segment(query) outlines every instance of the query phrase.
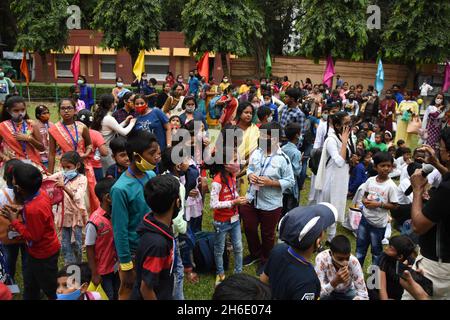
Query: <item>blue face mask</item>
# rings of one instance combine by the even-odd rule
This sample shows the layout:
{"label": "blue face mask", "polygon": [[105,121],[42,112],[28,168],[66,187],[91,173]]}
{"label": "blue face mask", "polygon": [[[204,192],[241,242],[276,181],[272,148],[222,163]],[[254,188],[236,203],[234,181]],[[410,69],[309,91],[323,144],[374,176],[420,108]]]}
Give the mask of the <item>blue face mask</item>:
{"label": "blue face mask", "polygon": [[75,178],[78,174],[78,171],[75,169],[71,170],[64,171],[64,178],[70,181],[71,180]]}
{"label": "blue face mask", "polygon": [[81,290],[79,289],[71,293],[63,294],[57,294],[57,300],[78,300],[81,295]]}

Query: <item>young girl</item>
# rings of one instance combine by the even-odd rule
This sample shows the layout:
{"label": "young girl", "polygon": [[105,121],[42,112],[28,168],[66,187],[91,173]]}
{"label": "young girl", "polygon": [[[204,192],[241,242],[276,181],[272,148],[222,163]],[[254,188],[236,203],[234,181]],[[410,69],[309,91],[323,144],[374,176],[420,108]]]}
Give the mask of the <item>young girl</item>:
{"label": "young girl", "polygon": [[[61,212],[56,214],[55,222],[58,227],[61,226],[62,240],[62,251],[64,258],[65,265],[81,263],[82,259],[82,228],[86,225],[88,217],[86,209],[85,198],[87,191],[87,179],[84,175],[84,167],[80,155],[74,151],[70,151],[63,154],[61,158],[61,166],[63,170],[50,177],[58,181],[57,186],[63,188],[64,192],[64,197]],[[72,245],[72,233],[74,233],[75,243]]]}
{"label": "young girl", "polygon": [[169,120],[172,136],[174,136],[179,128],[181,127],[181,121],[179,116],[178,115],[174,115],[170,117]]}
{"label": "young girl", "polygon": [[[240,165],[237,161],[237,152],[231,148],[226,148],[224,154],[222,164],[216,164],[211,167],[210,172],[212,178],[213,178],[210,202],[210,206],[214,211],[214,218],[213,223],[216,233],[214,244],[214,254],[217,271],[216,282],[216,286],[222,282],[225,278],[223,263],[223,257],[226,235],[230,234],[233,246],[235,266],[234,273],[242,273],[242,267],[243,251],[241,229],[238,210],[237,206],[247,203],[246,197],[239,197],[236,186],[236,175],[240,170]],[[233,155],[233,161],[225,161],[227,156]]]}
{"label": "young girl", "polygon": [[42,139],[42,143],[45,149],[44,151],[40,152],[41,161],[44,166],[48,168],[48,164],[49,142],[49,136],[48,129],[54,124],[50,120],[50,112],[48,108],[44,105],[38,105],[35,110],[35,114],[36,120],[34,123],[38,128],[40,132]]}

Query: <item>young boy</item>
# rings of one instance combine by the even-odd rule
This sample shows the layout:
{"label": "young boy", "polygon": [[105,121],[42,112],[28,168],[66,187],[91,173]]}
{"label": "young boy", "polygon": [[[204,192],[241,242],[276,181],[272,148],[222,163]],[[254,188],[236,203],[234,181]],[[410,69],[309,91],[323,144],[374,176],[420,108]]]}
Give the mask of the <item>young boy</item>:
{"label": "young boy", "polygon": [[271,110],[272,118],[273,116],[273,121],[278,122],[278,107],[274,104],[272,100],[272,95],[269,93],[271,92],[266,91],[263,96],[264,101],[264,105],[263,106],[267,107]]}
{"label": "young boy", "polygon": [[96,287],[101,284],[109,300],[117,300],[117,297],[120,284],[117,265],[118,263],[117,254],[114,245],[114,240],[111,221],[111,205],[112,203],[110,193],[111,189],[115,182],[115,179],[110,178],[106,178],[99,181],[95,187],[95,192],[100,203],[100,207],[92,213],[86,226],[86,235],[85,242],[89,266],[91,270],[92,276],[91,280]]}
{"label": "young boy", "polygon": [[364,262],[369,245],[371,246],[372,256],[372,264],[377,265],[382,251],[382,241],[384,237],[389,217],[389,210],[394,210],[398,208],[397,187],[393,181],[389,178],[389,174],[392,170],[393,160],[392,156],[386,152],[378,152],[373,159],[375,168],[378,174],[376,177],[372,177],[367,180],[363,189],[364,195],[362,200],[363,208],[362,213],[363,213],[357,234],[357,242],[356,255],[361,265],[364,266]]}
{"label": "young boy", "polygon": [[288,189],[283,195],[283,206],[282,217],[288,212],[299,205],[299,191],[298,180],[300,177],[302,166],[302,153],[298,150],[297,145],[300,138],[301,130],[299,123],[292,123],[287,126],[285,130],[285,134],[288,140],[287,144],[282,147],[282,151],[287,155],[291,163],[294,175],[295,183],[293,187]]}
{"label": "young boy", "polygon": [[387,152],[388,149],[386,145],[383,141],[383,134],[381,133],[376,133],[375,136],[375,141],[369,143],[368,150],[374,150],[372,149],[377,148],[382,152]]}
{"label": "young boy", "polygon": [[269,108],[265,106],[261,106],[257,111],[257,115],[259,122],[257,125],[259,127],[272,121],[273,120],[271,115],[272,113],[273,112]]}
{"label": "young boy", "polygon": [[116,164],[111,165],[107,170],[105,176],[107,178],[112,178],[117,180],[123,172],[125,172],[130,164],[130,161],[126,150],[126,146],[127,142],[126,138],[119,136],[110,141],[110,148],[112,152],[112,156]]}
{"label": "young boy", "polygon": [[395,160],[396,159],[402,156],[402,152],[401,150],[406,147],[405,141],[401,139],[397,141],[397,151],[395,156]]}
{"label": "young boy", "polygon": [[138,232],[140,236],[136,257],[136,282],[133,291],[133,299],[140,300],[172,300],[174,281],[173,275],[175,242],[171,226],[173,219],[177,216],[181,206],[181,201],[179,198],[179,191],[180,183],[175,177],[166,174],[154,178],[145,185],[145,198],[148,204],[152,206],[152,211],[144,216],[142,224],[138,227]]}
{"label": "young boy", "polygon": [[[96,292],[91,292],[87,291],[92,276],[91,271],[87,263],[82,263],[77,265],[69,265],[58,271],[57,280],[57,288],[56,292],[57,300],[102,300],[100,293]],[[76,274],[79,274],[79,281],[77,283]]]}
{"label": "young boy", "polygon": [[[61,247],[56,233],[52,210],[51,202],[46,193],[39,191],[42,183],[42,175],[38,169],[32,165],[26,163],[15,166],[13,170],[13,181],[15,202],[23,206],[17,206],[5,205],[1,212],[7,219],[11,221],[11,226],[23,237],[26,242],[28,253],[27,265],[24,274],[24,283],[28,284],[24,287],[24,300],[39,300],[41,289],[50,301],[56,299],[56,286],[57,266],[60,247]],[[19,221],[19,215],[23,216]]]}
{"label": "young boy", "polygon": [[127,154],[131,162],[128,170],[123,173],[111,189],[112,209],[112,221],[115,245],[120,263],[119,273],[121,284],[119,291],[119,300],[126,300],[130,297],[135,280],[135,267],[133,262],[139,238],[136,229],[143,217],[150,209],[144,197],[144,185],[152,178],[156,176],[154,170],[161,157],[160,148],[156,136],[146,131],[139,131],[129,137],[126,146]]}
{"label": "young boy", "polygon": [[410,148],[402,147],[404,148],[400,148],[400,156],[395,159],[394,164],[394,168],[390,175],[391,179],[392,178],[400,177],[404,169],[408,165],[413,162],[411,158],[411,150]]}

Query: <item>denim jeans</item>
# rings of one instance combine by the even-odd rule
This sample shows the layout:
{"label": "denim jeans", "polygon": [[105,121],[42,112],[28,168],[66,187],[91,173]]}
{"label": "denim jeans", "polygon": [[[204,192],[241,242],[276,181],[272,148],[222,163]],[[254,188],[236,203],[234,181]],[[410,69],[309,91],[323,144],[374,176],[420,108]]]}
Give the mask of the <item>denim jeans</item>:
{"label": "denim jeans", "polygon": [[178,238],[175,239],[176,243],[175,259],[174,272],[174,278],[173,299],[176,300],[184,300],[184,292],[183,285],[184,273],[184,269],[183,262],[181,258],[179,242]]}
{"label": "denim jeans", "polygon": [[6,255],[6,261],[9,273],[9,274],[14,282],[15,280],[16,268],[19,251],[19,249],[21,253],[22,271],[22,278],[25,271],[27,263],[27,256],[28,254],[26,250],[26,245],[24,244],[11,244],[9,245],[3,245],[4,251]]}
{"label": "denim jeans", "polygon": [[101,280],[101,285],[103,289],[108,297],[109,300],[118,300],[118,293],[120,285],[120,281],[119,274],[118,272],[114,272],[101,276],[102,282]]}
{"label": "denim jeans", "polygon": [[308,144],[310,145],[306,146],[304,152],[303,151],[302,167],[299,178],[298,179],[298,184],[299,190],[303,190],[303,188],[306,178],[308,166],[308,161],[310,157],[311,152],[313,148],[313,146],[312,144]]}
{"label": "denim jeans", "polygon": [[[78,226],[72,228],[62,227],[62,251],[64,258],[65,265],[77,264],[81,263],[82,259],[82,228]],[[74,231],[75,242],[72,246],[71,240],[72,236],[72,231]]]}
{"label": "denim jeans", "polygon": [[94,172],[95,178],[97,183],[104,178],[104,176],[103,169],[101,168],[94,168]]}
{"label": "denim jeans", "polygon": [[349,289],[348,291],[344,292],[337,292],[333,291],[330,295],[324,295],[320,297],[320,300],[353,300],[356,296],[356,291],[353,289]]}
{"label": "denim jeans", "polygon": [[243,253],[242,238],[240,222],[239,220],[233,223],[227,222],[212,221],[216,231],[214,243],[214,252],[216,268],[217,272],[216,273],[220,275],[224,274],[223,257],[225,246],[226,233],[230,233],[233,246],[234,258],[235,264],[234,273],[241,273],[243,266]]}
{"label": "denim jeans", "polygon": [[356,250],[356,256],[359,261],[361,266],[364,267],[364,262],[368,249],[369,245],[371,246],[372,260],[372,265],[377,265],[381,254],[383,250],[382,243],[383,238],[385,233],[386,227],[380,228],[375,227],[370,224],[363,215],[361,219],[357,233]]}

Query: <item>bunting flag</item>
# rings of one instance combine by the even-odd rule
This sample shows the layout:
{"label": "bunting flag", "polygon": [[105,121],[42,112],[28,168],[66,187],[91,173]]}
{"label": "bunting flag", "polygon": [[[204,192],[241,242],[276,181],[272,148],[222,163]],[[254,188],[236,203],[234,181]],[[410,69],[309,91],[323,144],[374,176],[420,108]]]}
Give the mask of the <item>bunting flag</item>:
{"label": "bunting flag", "polygon": [[141,80],[142,73],[145,72],[145,50],[141,50],[137,59],[135,63],[133,68],[133,72],[139,81]]}
{"label": "bunting flag", "polygon": [[447,61],[446,64],[444,74],[444,78],[443,91],[445,94],[450,87],[450,61]]}
{"label": "bunting flag", "polygon": [[26,84],[28,87],[29,83],[29,73],[27,61],[26,56],[26,51],[27,50],[23,49],[23,57],[20,66],[20,70],[22,74],[23,74],[26,81]]}
{"label": "bunting flag", "polygon": [[326,66],[324,74],[322,83],[326,84],[330,89],[332,85],[332,80],[335,73],[333,60],[331,55],[330,54],[327,58]]}
{"label": "bunting flag", "polygon": [[73,75],[75,84],[77,84],[77,81],[80,74],[80,50],[78,49],[74,55],[71,61],[71,64],[70,69]]}
{"label": "bunting flag", "polygon": [[203,77],[204,77],[206,82],[208,83],[209,79],[209,52],[205,52],[202,57],[197,63],[197,69],[199,74]]}
{"label": "bunting flag", "polygon": [[272,63],[269,49],[267,51],[266,62],[266,66],[265,73],[266,71],[266,76],[268,79],[271,75],[272,71]]}
{"label": "bunting flag", "polygon": [[380,94],[384,87],[384,71],[381,58],[379,58],[378,61],[378,66],[376,76],[375,84],[375,88]]}

